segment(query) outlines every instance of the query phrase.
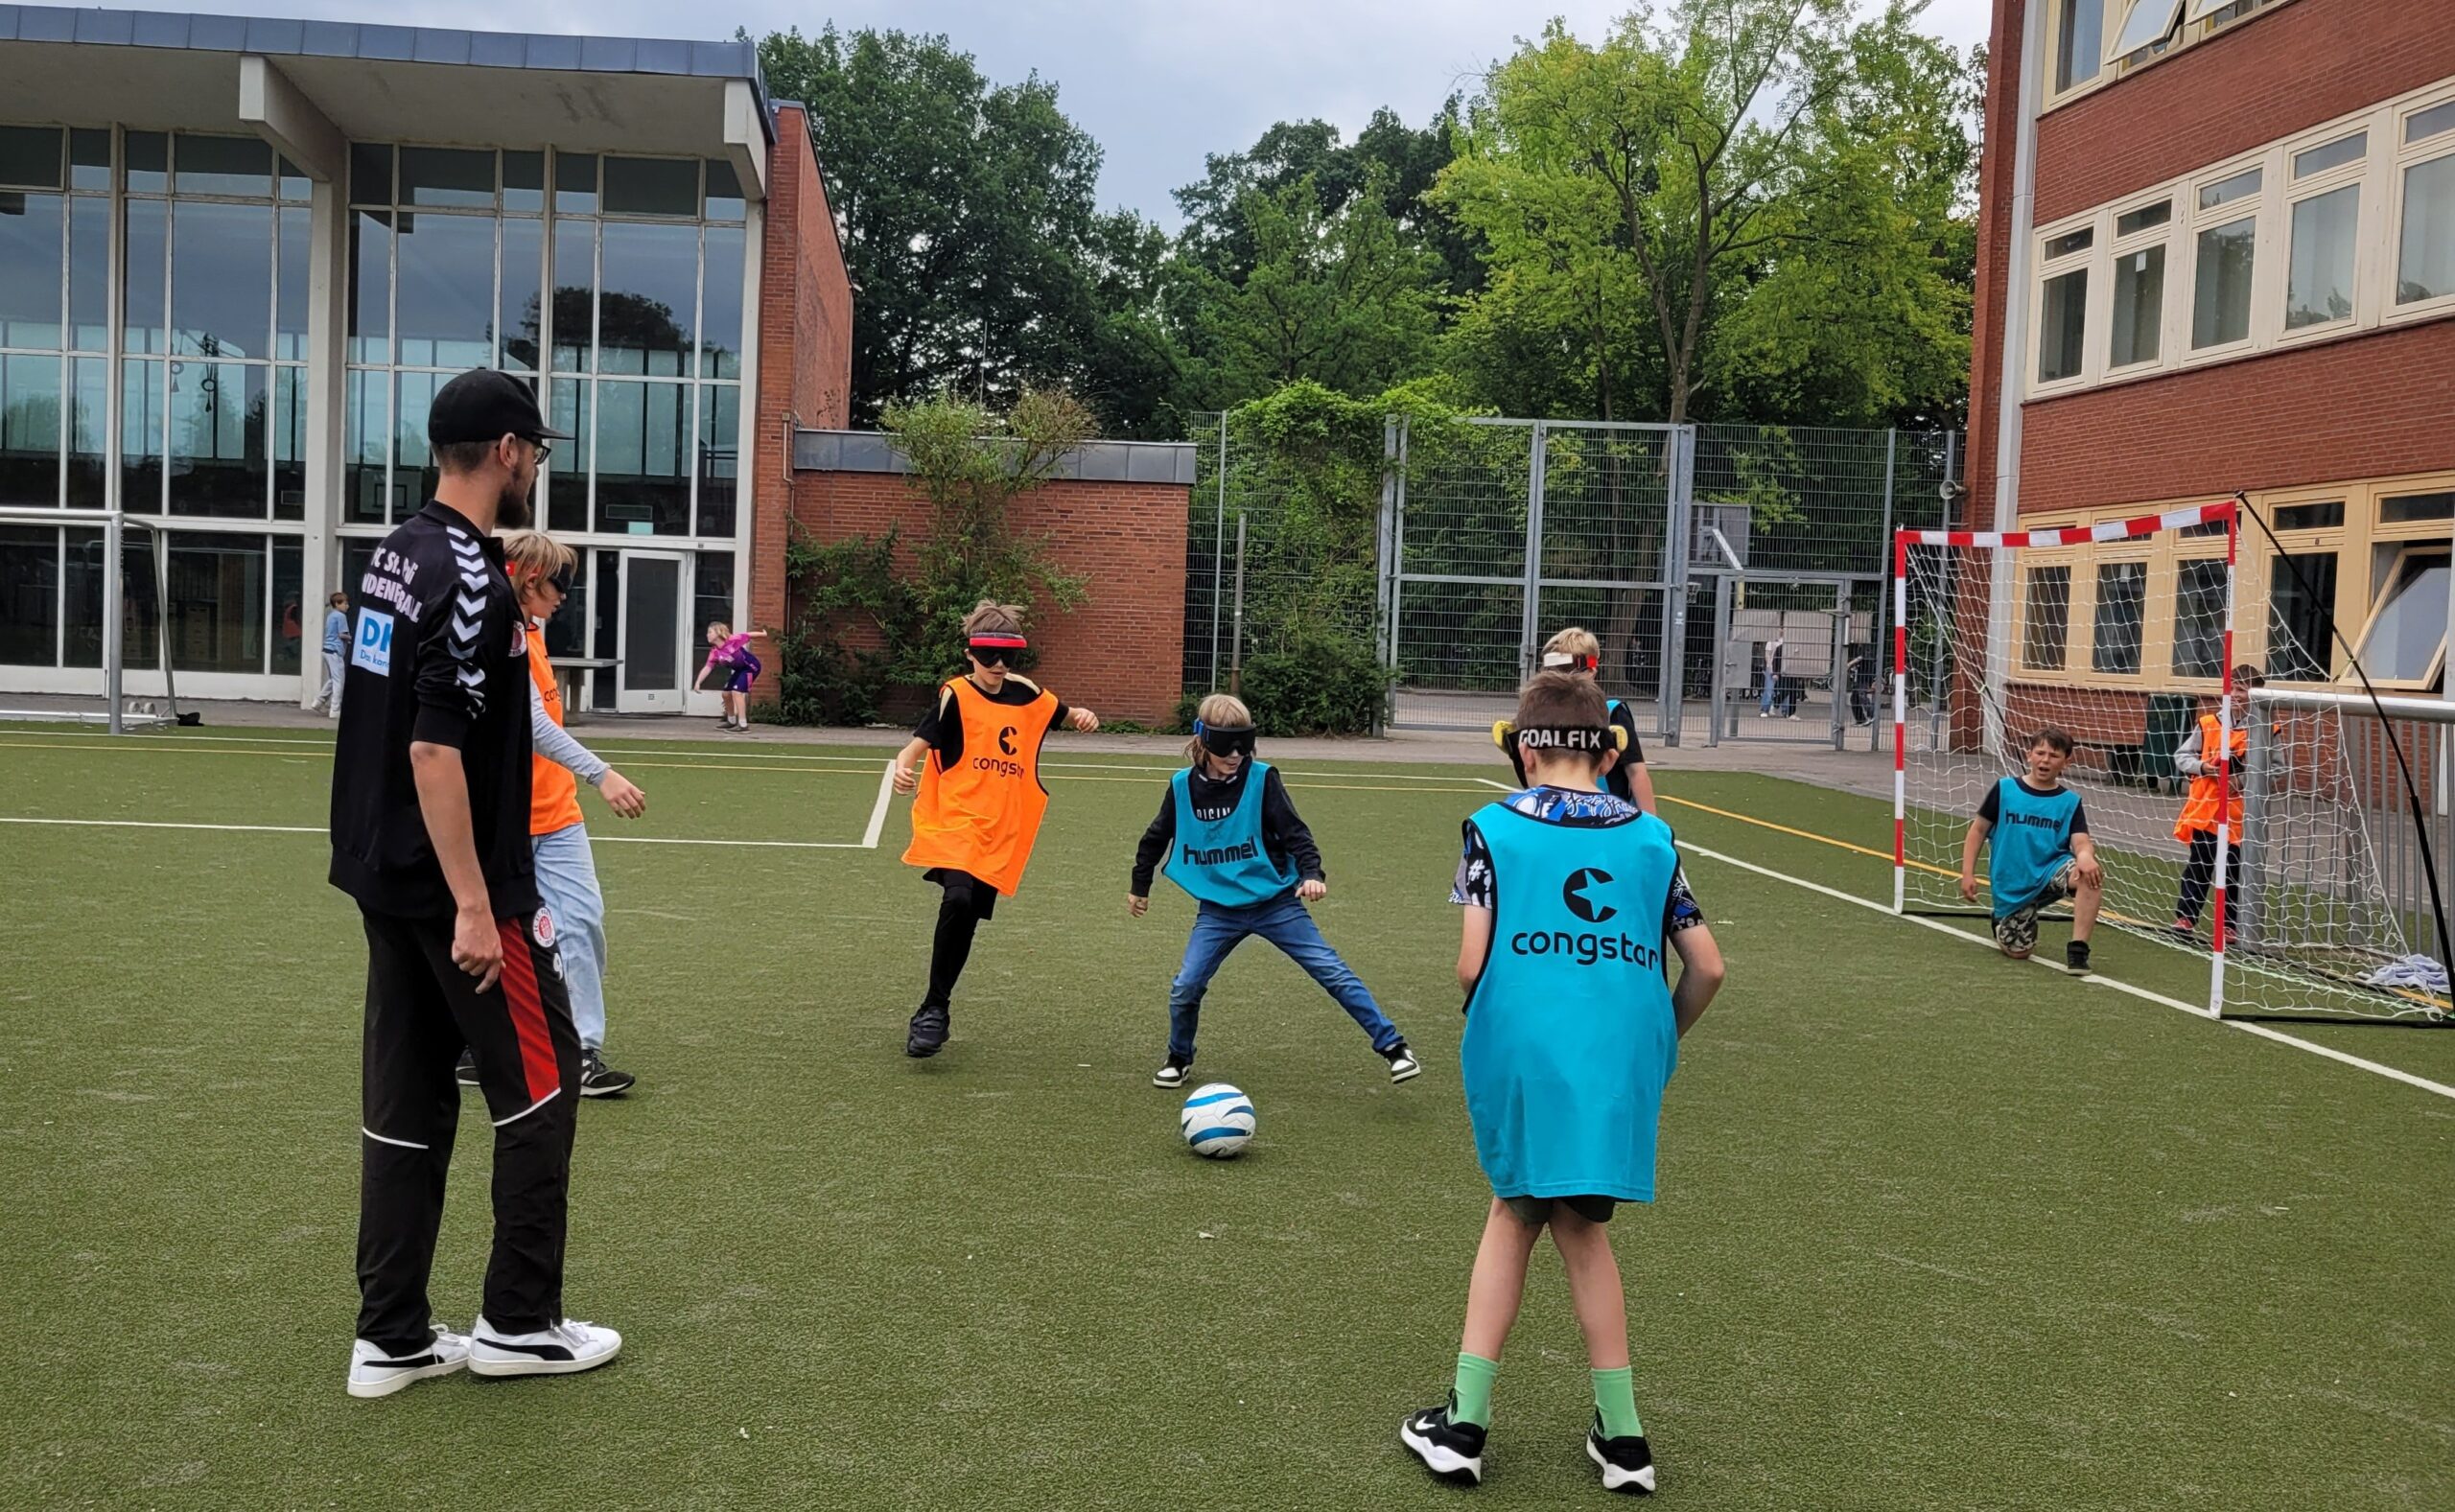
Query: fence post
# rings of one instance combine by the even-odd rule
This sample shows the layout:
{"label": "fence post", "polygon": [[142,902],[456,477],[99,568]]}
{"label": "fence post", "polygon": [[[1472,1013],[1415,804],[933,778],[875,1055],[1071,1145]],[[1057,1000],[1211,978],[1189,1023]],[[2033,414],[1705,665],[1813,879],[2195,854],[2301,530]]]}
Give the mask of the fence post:
{"label": "fence post", "polygon": [[[1931,646],[1929,691],[1930,706],[1930,751],[1944,751],[1945,723],[1949,715],[1946,692],[1945,638],[1941,633],[1930,635]],[[1957,431],[1947,430],[1944,479],[1938,490],[1940,500],[1937,529],[1952,529],[1952,509],[1955,486]],[[1957,585],[1947,585],[1956,598]],[[1927,607],[1931,617],[1935,607],[1930,603]]]}
{"label": "fence post", "polygon": [[1523,681],[1534,671],[1540,640],[1540,576],[1548,427],[1539,419],[1530,425],[1528,500],[1522,597],[1520,664],[1519,681]]}
{"label": "fence post", "polygon": [[1659,680],[1658,738],[1664,746],[1678,746],[1684,721],[1684,661],[1693,516],[1696,427],[1692,424],[1674,428],[1667,437],[1671,450],[1664,561],[1661,578],[1665,585],[1661,627],[1662,648]]}
{"label": "fence post", "polygon": [[1394,677],[1393,640],[1396,599],[1394,541],[1402,494],[1403,420],[1397,415],[1385,416],[1382,500],[1376,531],[1376,592],[1372,630],[1375,657],[1384,673],[1384,696],[1374,712],[1370,732],[1376,736],[1383,735],[1393,694]]}
{"label": "fence post", "polygon": [[1241,697],[1242,630],[1243,626],[1247,527],[1247,516],[1241,509],[1238,516],[1232,631],[1228,688],[1231,695]]}
{"label": "fence post", "polygon": [[1227,494],[1228,413],[1224,408],[1220,414],[1217,470],[1217,499],[1215,511],[1212,596],[1213,602],[1213,618],[1207,672],[1210,689],[1214,691],[1219,687],[1219,660],[1222,604],[1219,589],[1224,562],[1225,531],[1225,506]]}
{"label": "fence post", "polygon": [[[1894,528],[1895,480],[1898,428],[1887,428],[1886,434],[1884,477],[1882,490],[1882,532],[1880,539],[1888,554]],[[1871,752],[1881,750],[1883,720],[1871,721],[1868,748]],[[1879,640],[1886,641],[1886,659],[1890,656],[1889,638],[1879,636],[1875,620],[1870,621],[1870,654],[1874,649],[1873,642]],[[1882,686],[1890,686],[1888,667]],[[1836,683],[1836,699],[1839,690]]]}

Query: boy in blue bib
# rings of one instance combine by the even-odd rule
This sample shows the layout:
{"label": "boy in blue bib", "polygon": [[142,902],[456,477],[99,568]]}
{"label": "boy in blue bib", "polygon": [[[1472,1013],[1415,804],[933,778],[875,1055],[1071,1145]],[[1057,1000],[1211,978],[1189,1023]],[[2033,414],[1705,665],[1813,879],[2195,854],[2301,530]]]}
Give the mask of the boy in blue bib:
{"label": "boy in blue bib", "polygon": [[[1521,1301],[1531,1251],[1547,1226],[1565,1265],[1575,1312],[1588,1345],[1596,1409],[1584,1446],[1607,1490],[1651,1492],[1655,1471],[1633,1399],[1624,1292],[1605,1227],[1618,1201],[1653,1199],[1657,1119],[1681,1035],[1696,1021],[1723,980],[1720,954],[1682,878],[1669,826],[1601,785],[1620,748],[1604,698],[1590,679],[1555,670],[1539,674],[1523,691],[1512,738],[1533,786],[1485,807],[1467,822],[1453,900],[1464,904],[1459,979],[1468,991],[1461,1068],[1478,1157],[1494,1192],[1473,1271],[1454,1387],[1445,1406],[1415,1412],[1402,1422],[1401,1440],[1439,1478],[1479,1483],[1496,1363]],[[1676,988],[1669,982],[1668,951],[1682,961]]]}
{"label": "boy in blue bib", "polygon": [[1200,1008],[1210,981],[1234,947],[1250,935],[1265,937],[1309,973],[1355,1019],[1388,1064],[1391,1082],[1407,1082],[1421,1070],[1401,1035],[1383,1013],[1359,977],[1325,941],[1303,904],[1326,896],[1320,852],[1274,770],[1252,757],[1256,732],[1249,709],[1233,696],[1213,693],[1199,705],[1195,739],[1186,746],[1190,766],[1176,774],[1137,849],[1128,897],[1130,915],[1143,916],[1157,869],[1198,900],[1197,917],[1170,993],[1171,1031],[1165,1060],[1152,1082],[1164,1089],[1182,1085],[1193,1058]]}
{"label": "boy in blue bib", "polygon": [[2091,937],[2103,898],[2103,878],[2080,796],[2059,780],[2074,751],[2071,735],[2057,727],[2041,728],[2028,744],[2024,776],[2001,778],[1988,792],[1966,833],[1959,890],[1970,902],[1977,897],[1976,859],[1981,847],[1988,849],[1988,886],[1992,894],[1993,933],[2003,953],[2016,960],[2026,959],[2035,949],[2039,915],[2049,904],[2069,898],[2074,903],[2073,930],[2067,950],[2067,968],[2077,974],[2091,970]]}

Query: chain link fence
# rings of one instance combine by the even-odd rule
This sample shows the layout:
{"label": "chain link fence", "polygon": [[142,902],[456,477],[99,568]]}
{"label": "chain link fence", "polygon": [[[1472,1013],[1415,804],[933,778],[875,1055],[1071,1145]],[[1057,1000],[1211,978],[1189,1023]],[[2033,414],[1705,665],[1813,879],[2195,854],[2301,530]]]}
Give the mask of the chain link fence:
{"label": "chain link fence", "polygon": [[1582,623],[1602,640],[1605,686],[1651,712],[1644,722],[1669,739],[1789,738],[1845,744],[1856,728],[1876,732],[1874,694],[1889,672],[1888,638],[1876,634],[1892,526],[1940,519],[1958,467],[1958,434],[1798,427],[1613,425],[1586,422],[1387,417],[1378,425],[1284,427],[1237,411],[1201,417],[1188,535],[1185,684],[1190,693],[1235,686],[1284,707],[1289,683],[1309,669],[1347,686],[1372,677],[1366,709],[1340,719],[1306,718],[1312,728],[1482,727],[1506,714],[1551,632]]}

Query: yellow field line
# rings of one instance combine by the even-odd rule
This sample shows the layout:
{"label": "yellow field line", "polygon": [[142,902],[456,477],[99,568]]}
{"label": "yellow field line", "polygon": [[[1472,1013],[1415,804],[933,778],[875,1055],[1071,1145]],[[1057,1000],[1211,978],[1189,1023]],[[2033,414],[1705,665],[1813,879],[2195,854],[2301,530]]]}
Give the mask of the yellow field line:
{"label": "yellow field line", "polygon": [[[1658,801],[1693,809],[1881,860],[1888,864],[1895,860],[1892,853],[1850,842],[1658,792]],[[1957,872],[1912,859],[1906,865],[1930,873],[1957,879]]]}

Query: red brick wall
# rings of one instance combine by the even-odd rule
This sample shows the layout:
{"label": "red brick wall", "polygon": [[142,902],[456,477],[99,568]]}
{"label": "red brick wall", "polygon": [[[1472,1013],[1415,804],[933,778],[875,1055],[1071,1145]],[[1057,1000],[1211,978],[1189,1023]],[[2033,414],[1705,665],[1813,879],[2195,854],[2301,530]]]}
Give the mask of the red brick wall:
{"label": "red brick wall", "polygon": [[2443,0],[2290,0],[2095,91],[2039,120],[2035,219],[2041,226],[2455,74],[2455,7]]}
{"label": "red brick wall", "polygon": [[[751,470],[751,570],[746,602],[751,624],[780,633],[785,620],[784,542],[793,503],[792,437],[798,427],[841,428],[848,420],[853,311],[849,279],[802,106],[784,105],[777,108],[775,146],[771,150],[759,305],[760,339],[755,397],[755,443]],[[763,702],[777,697],[781,660],[770,641],[754,697]]]}
{"label": "red brick wall", "polygon": [[[1181,690],[1189,489],[1184,486],[1058,480],[1025,495],[1012,506],[1015,528],[1050,537],[1053,554],[1068,570],[1087,578],[1087,603],[1071,613],[1048,613],[1026,627],[1039,658],[1032,676],[1069,703],[1090,708],[1103,718],[1160,723],[1172,714]],[[902,476],[889,474],[805,472],[797,475],[793,492],[795,519],[820,541],[877,535],[897,526],[908,540],[927,530],[930,507]],[[949,648],[949,676],[960,670],[956,648]]]}
{"label": "red brick wall", "polygon": [[2455,322],[2440,320],[2030,404],[2024,409],[2021,512],[2145,502],[2455,467],[2455,424],[2449,424],[2450,396],[2455,396]]}
{"label": "red brick wall", "polygon": [[1961,522],[1967,528],[1992,529],[2005,304],[2003,278],[2009,254],[2014,164],[2026,0],[1995,0],[1984,104],[1983,150],[1980,168],[1979,241],[1976,272],[1970,404]]}

